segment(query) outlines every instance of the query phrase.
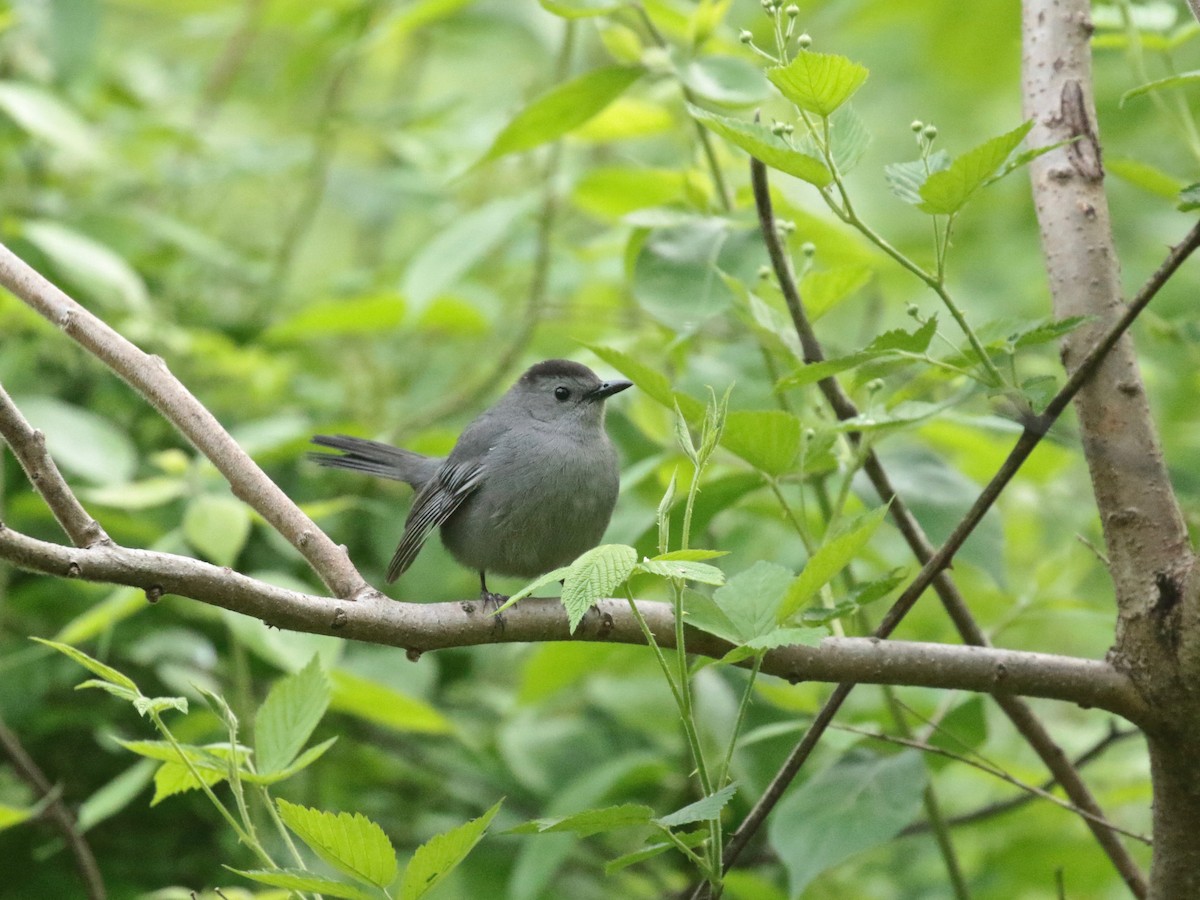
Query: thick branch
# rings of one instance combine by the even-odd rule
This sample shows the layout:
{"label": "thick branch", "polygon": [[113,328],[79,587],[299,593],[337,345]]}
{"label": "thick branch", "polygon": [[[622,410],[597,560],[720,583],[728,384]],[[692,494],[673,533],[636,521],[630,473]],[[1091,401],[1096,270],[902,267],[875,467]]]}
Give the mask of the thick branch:
{"label": "thick branch", "polygon": [[[0,526],[0,556],[22,567],[50,575],[140,587],[154,597],[174,593],[257,618],[271,626],[405,648],[413,659],[428,650],[480,644],[577,640],[643,644],[642,631],[623,600],[603,599],[571,636],[565,611],[557,600],[524,600],[504,614],[501,622],[472,602],[419,604],[394,602],[374,590],[349,603],[283,589],[207,563],[171,554],[112,546],[78,549],[47,543]],[[1026,652],[910,642],[890,642],[867,638],[828,639],[817,647],[792,646],[767,652],[760,671],[794,681],[809,680],[915,685],[1001,694],[1026,694],[1106,709],[1137,723],[1148,714],[1128,680],[1105,662]],[[638,605],[661,646],[675,646],[671,607],[663,603],[643,602]],[[721,658],[732,646],[708,633],[688,630],[688,651]]]}
{"label": "thick branch", "polygon": [[335,544],[270,480],[203,405],[171,374],[162,358],[147,355],[36,272],[8,249],[0,244],[0,283],[41,315],[52,322],[134,388],[210,460],[229,482],[236,496],[254,508],[302,554],[329,589],[340,598],[352,598],[369,589],[342,549]]}

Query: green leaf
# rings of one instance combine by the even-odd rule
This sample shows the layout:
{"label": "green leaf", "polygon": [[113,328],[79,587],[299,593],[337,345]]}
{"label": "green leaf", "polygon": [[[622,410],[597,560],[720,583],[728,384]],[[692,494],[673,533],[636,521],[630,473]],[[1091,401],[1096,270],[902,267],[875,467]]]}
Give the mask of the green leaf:
{"label": "green leaf", "polygon": [[679,578],[694,582],[721,586],[725,581],[724,572],[717,567],[698,562],[679,560],[648,559],[636,564],[635,571],[642,572],[669,578]]}
{"label": "green leaf", "polygon": [[457,218],[418,249],[409,263],[402,282],[402,290],[414,307],[421,310],[448,288],[455,284],[481,260],[513,235],[515,224],[530,208],[531,200],[526,197],[497,199]]}
{"label": "green leaf", "polygon": [[592,216],[605,219],[618,219],[635,210],[665,205],[681,199],[688,184],[687,174],[666,169],[621,167],[613,166],[588,169],[575,183],[571,195],[574,204]]}
{"label": "green leaf", "polygon": [[92,793],[80,806],[78,812],[78,826],[80,830],[86,832],[99,823],[108,819],[125,809],[138,797],[152,780],[154,771],[157,767],[152,760],[139,760]]}
{"label": "green leaf", "polygon": [[0,831],[16,826],[30,819],[36,813],[36,809],[32,808],[22,808],[0,803]]}
{"label": "green leaf", "polygon": [[207,768],[196,767],[197,778],[187,766],[180,762],[163,762],[156,771],[154,776],[155,792],[149,804],[153,807],[166,799],[177,794],[199,789],[202,784],[211,786],[222,781],[227,777],[226,771]]}
{"label": "green leaf", "polygon": [[508,833],[521,834],[556,832],[571,832],[581,837],[631,827],[649,825],[653,820],[653,810],[642,804],[623,804],[597,809],[588,810],[565,816],[533,820],[509,830]]}
{"label": "green leaf", "polygon": [[1162,170],[1147,162],[1130,158],[1105,159],[1105,168],[1107,172],[1153,195],[1166,199],[1174,199],[1185,186],[1185,181]]}
{"label": "green leaf", "polygon": [[901,329],[892,330],[878,336],[872,343],[862,350],[846,356],[803,365],[791,374],[781,379],[776,386],[776,390],[788,390],[804,387],[871,361],[908,354],[921,354],[926,351],[936,332],[937,322],[936,317],[932,317],[913,332],[906,332]]}
{"label": "green leaf", "polygon": [[649,844],[641,848],[606,862],[604,870],[606,876],[610,876],[632,865],[651,859],[677,847],[673,842],[665,841],[660,843]]}
{"label": "green leaf", "polygon": [[386,887],[396,878],[397,866],[394,850],[389,839],[379,826],[361,814],[332,813],[298,805],[279,798],[276,804],[283,822],[296,834],[324,861],[356,880],[382,888]]}
{"label": "green leaf", "polygon": [[813,627],[778,627],[763,635],[752,639],[745,643],[746,647],[755,650],[770,650],[778,647],[798,645],[814,647],[819,645],[829,634],[828,629]]}
{"label": "green leaf", "polygon": [[1200,208],[1200,183],[1193,183],[1180,191],[1177,209],[1183,212],[1190,212]]}
{"label": "green leaf", "polygon": [[259,775],[268,775],[279,772],[291,763],[307,741],[328,707],[332,691],[330,681],[322,669],[319,657],[315,655],[301,671],[276,681],[255,716],[255,768]]}
{"label": "green leaf", "polygon": [[101,678],[107,683],[121,688],[140,696],[140,692],[135,683],[127,676],[115,669],[93,658],[82,651],[63,643],[36,637],[30,638],[38,643],[60,652]]}
{"label": "green leaf", "polygon": [[149,294],[143,279],[124,258],[104,244],[61,223],[47,220],[29,220],[22,224],[21,235],[46,255],[59,273],[103,305],[126,312],[146,313],[149,309]]}
{"label": "green leaf", "polygon": [[629,0],[539,0],[540,5],[549,12],[567,19],[573,19],[603,15],[621,8]]}
{"label": "green leaf", "polygon": [[725,219],[711,218],[690,218],[678,225],[653,230],[642,243],[633,266],[631,290],[639,305],[661,322],[677,331],[693,331],[707,319],[723,312],[729,307],[732,298],[718,274],[718,259],[730,236],[730,225]]}
{"label": "green leaf", "polygon": [[286,780],[314,763],[329,749],[337,742],[337,735],[309,748],[298,755],[292,763],[269,775],[247,772],[243,772],[241,776],[243,780],[256,784],[271,785]]}
{"label": "green leaf", "polygon": [[714,592],[713,600],[734,627],[737,643],[743,643],[773,631],[780,619],[778,608],[794,578],[791,571],[777,564],[760,560],[748,569],[731,577],[725,585]]}
{"label": "green leaf", "polygon": [[637,67],[610,66],[593,70],[551,89],[534,100],[513,119],[499,134],[481,161],[485,162],[511,153],[520,152],[556,140],[586,122],[606,107],[642,76],[643,70]]}
{"label": "green leaf", "polygon": [[587,612],[598,600],[611,596],[614,589],[626,581],[638,562],[636,550],[626,545],[606,544],[587,551],[571,564],[565,576],[562,594],[562,602],[568,613],[571,634]]}
{"label": "green leaf", "polygon": [[488,827],[500,808],[502,799],[479,817],[441,834],[435,836],[417,848],[404,873],[400,900],[418,900],[431,890],[461,863],[482,838]]}
{"label": "green leaf", "polygon": [[736,783],[731,783],[718,791],[665,816],[655,819],[656,823],[663,827],[672,828],[691,823],[717,819],[726,805],[736,792],[737,788]]}
{"label": "green leaf", "polygon": [[1187,72],[1179,73],[1149,82],[1125,92],[1120,99],[1119,105],[1123,106],[1128,100],[1157,91],[1181,87],[1192,84],[1200,83],[1200,70],[1193,70]]}
{"label": "green leaf", "polygon": [[330,705],[331,710],[356,716],[366,721],[403,733],[447,734],[454,732],[454,726],[441,712],[426,702],[387,686],[340,669],[335,669],[330,674],[334,689]]}
{"label": "green leaf", "polygon": [[136,451],[128,436],[104,418],[91,411],[48,396],[17,396],[13,401],[33,426],[45,434],[47,450],[55,461],[65,471],[97,484],[111,485],[129,482],[137,467]]}
{"label": "green leaf", "polygon": [[[928,744],[960,756],[969,755],[983,745],[987,738],[988,733],[984,697],[975,694],[956,706],[938,723],[938,727],[927,739]],[[926,757],[927,763],[936,771],[951,765],[954,761],[942,756],[931,754]]]}
{"label": "green leaf", "polygon": [[679,73],[681,82],[697,96],[713,103],[728,107],[747,107],[761,102],[767,97],[769,89],[760,69],[740,57],[713,55],[703,55],[688,62]]}
{"label": "green leaf", "polygon": [[227,867],[231,871],[250,880],[295,892],[307,891],[347,900],[378,900],[378,895],[364,890],[352,884],[321,877],[304,870],[282,869],[256,870],[241,870]]}
{"label": "green leaf", "polygon": [[245,505],[233,497],[221,494],[200,494],[189,501],[185,510],[182,525],[183,531],[189,543],[208,561],[221,566],[232,566],[245,545],[251,530],[250,514]]}
{"label": "green leaf", "polygon": [[762,124],[721,116],[689,104],[687,108],[692,117],[713,132],[735,144],[766,165],[819,187],[824,187],[832,181],[832,175],[823,161],[792,147],[781,137]]}
{"label": "green leaf", "polygon": [[621,351],[592,344],[584,344],[588,349],[634,383],[638,390],[668,409],[678,406],[690,422],[703,417],[705,409],[705,405],[689,395],[673,390],[667,378],[659,371],[652,368]]}
{"label": "green leaf", "polygon": [[870,143],[870,134],[861,116],[851,106],[842,106],[830,119],[829,149],[835,166],[840,173],[845,174],[853,170],[862,159]]}
{"label": "green leaf", "polygon": [[137,511],[159,507],[178,499],[186,493],[188,485],[185,479],[168,476],[158,476],[142,480],[82,489],[78,492],[81,498],[89,503],[116,509]]}
{"label": "green leaf", "polygon": [[492,615],[497,615],[519,601],[531,595],[545,586],[552,583],[564,580],[571,567],[563,566],[552,570],[538,577],[510,596],[506,602],[495,610]]}
{"label": "green leaf", "polygon": [[767,69],[767,76],[786,98],[803,111],[829,116],[852,96],[864,83],[869,73],[865,67],[842,56],[801,50],[787,66]]}
{"label": "green leaf", "polygon": [[845,761],[821,772],[785,796],[768,822],[768,840],[789,874],[789,896],[798,897],[817,875],[858,853],[886,842],[919,815],[927,774],[919,753],[907,751],[898,755]]}
{"label": "green leaf", "polygon": [[912,205],[919,205],[922,201],[920,190],[931,173],[947,170],[951,164],[951,157],[945,151],[939,150],[922,159],[906,162],[889,164],[884,167],[885,180],[893,193],[900,199]]}
{"label": "green leaf", "polygon": [[821,588],[846,567],[871,538],[887,514],[888,507],[882,506],[877,509],[860,517],[849,531],[826,542],[813,553],[801,572],[789,586],[785,598],[778,608],[777,621],[781,624],[808,604]]}
{"label": "green leaf", "polygon": [[271,325],[262,336],[267,342],[290,343],[348,335],[378,335],[395,328],[402,322],[405,314],[405,303],[397,293],[383,293],[359,297],[347,297],[310,304],[295,315]]}
{"label": "green leaf", "polygon": [[808,271],[801,280],[800,287],[805,309],[812,321],[816,321],[835,306],[870,282],[875,272],[870,267],[863,265],[849,265],[821,271]]}
{"label": "green leaf", "polygon": [[171,697],[167,696],[150,698],[139,696],[132,699],[133,706],[142,717],[150,713],[157,714],[170,710],[175,710],[185,714],[188,712],[188,700],[183,697]]}
{"label": "green leaf", "polygon": [[880,599],[888,594],[908,578],[907,569],[897,568],[884,577],[858,586],[850,596],[838,601],[831,607],[813,605],[803,611],[800,617],[801,624],[805,626],[821,626],[854,613],[858,609]]}
{"label": "green leaf", "polygon": [[931,174],[920,187],[919,192],[922,202],[917,207],[930,214],[954,214],[961,210],[973,194],[998,172],[1032,127],[1033,121],[1029,120],[1011,131],[991,139],[956,158],[947,169]]}
{"label": "green leaf", "polygon": [[99,163],[103,157],[99,136],[79,114],[60,99],[61,94],[43,89],[34,85],[12,81],[0,81],[0,110],[28,134],[43,141],[85,163]]}
{"label": "green leaf", "polygon": [[727,414],[724,431],[721,440],[722,445],[758,469],[774,478],[792,472],[801,444],[803,424],[797,415],[780,410],[736,411]]}
{"label": "green leaf", "polygon": [[729,551],[722,551],[694,548],[671,551],[652,557],[650,561],[700,561],[717,558],[729,555]]}

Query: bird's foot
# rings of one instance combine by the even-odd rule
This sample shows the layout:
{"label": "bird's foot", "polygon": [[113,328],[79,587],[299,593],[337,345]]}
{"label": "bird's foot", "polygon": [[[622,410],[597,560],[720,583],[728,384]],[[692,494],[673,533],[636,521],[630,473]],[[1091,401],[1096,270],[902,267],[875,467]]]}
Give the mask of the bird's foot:
{"label": "bird's foot", "polygon": [[496,612],[508,601],[509,596],[485,590],[481,591],[480,600],[485,612]]}

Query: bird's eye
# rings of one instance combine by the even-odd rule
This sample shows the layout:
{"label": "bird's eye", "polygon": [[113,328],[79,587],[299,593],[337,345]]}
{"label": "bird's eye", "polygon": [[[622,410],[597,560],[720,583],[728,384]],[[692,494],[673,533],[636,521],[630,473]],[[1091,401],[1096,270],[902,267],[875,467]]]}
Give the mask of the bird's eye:
{"label": "bird's eye", "polygon": [[570,398],[571,394],[570,390],[564,386],[555,387],[554,395],[557,400],[561,402],[565,401]]}

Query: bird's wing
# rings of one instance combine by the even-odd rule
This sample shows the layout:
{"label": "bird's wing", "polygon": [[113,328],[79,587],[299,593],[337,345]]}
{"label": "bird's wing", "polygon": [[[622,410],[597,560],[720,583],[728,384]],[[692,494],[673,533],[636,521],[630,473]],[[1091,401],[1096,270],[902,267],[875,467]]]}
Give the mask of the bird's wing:
{"label": "bird's wing", "polygon": [[388,568],[386,579],[388,583],[394,582],[413,562],[430,533],[445,522],[480,485],[483,474],[483,464],[458,464],[448,461],[417,495],[407,518],[403,535]]}

